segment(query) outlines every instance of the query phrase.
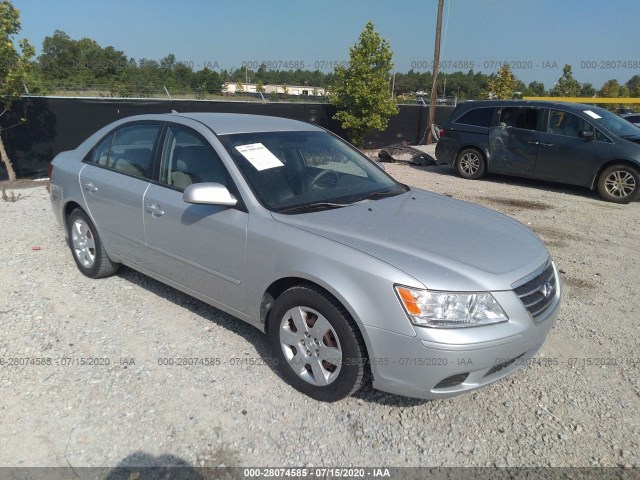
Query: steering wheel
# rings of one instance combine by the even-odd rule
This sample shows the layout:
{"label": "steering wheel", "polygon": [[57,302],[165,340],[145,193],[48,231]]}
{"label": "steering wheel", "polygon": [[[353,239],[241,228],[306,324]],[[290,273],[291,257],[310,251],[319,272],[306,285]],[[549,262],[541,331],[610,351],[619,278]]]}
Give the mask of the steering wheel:
{"label": "steering wheel", "polygon": [[[339,175],[335,170],[324,169],[315,175],[309,184],[309,189],[312,190],[319,189],[317,188],[323,189],[329,186],[334,186],[338,183],[339,179]],[[332,185],[326,183],[323,185],[319,183],[321,179],[329,175],[334,175],[334,180]]]}

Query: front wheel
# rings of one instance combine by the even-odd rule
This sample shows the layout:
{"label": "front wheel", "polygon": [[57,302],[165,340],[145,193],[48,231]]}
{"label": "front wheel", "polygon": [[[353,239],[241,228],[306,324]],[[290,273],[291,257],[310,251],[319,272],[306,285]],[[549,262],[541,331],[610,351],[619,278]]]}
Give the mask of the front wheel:
{"label": "front wheel", "polygon": [[363,384],[366,370],[366,350],[360,332],[348,313],[338,301],[321,290],[313,287],[299,286],[291,288],[280,295],[276,301],[269,317],[268,334],[270,346],[285,379],[289,384],[301,392],[317,400],[328,402],[334,402],[355,393]]}
{"label": "front wheel", "polygon": [[457,157],[455,165],[457,170],[461,177],[468,179],[478,179],[484,176],[486,172],[486,161],[484,155],[477,150],[470,148],[461,151]]}
{"label": "front wheel", "polygon": [[99,278],[111,275],[117,271],[118,265],[109,259],[95,227],[84,211],[78,208],[73,211],[70,215],[67,222],[70,245],[74,259],[79,270],[85,275],[91,278]]}
{"label": "front wheel", "polygon": [[640,192],[640,176],[637,170],[631,167],[624,165],[614,165],[605,169],[598,178],[597,186],[600,194],[604,200],[615,203],[626,204],[635,199]]}

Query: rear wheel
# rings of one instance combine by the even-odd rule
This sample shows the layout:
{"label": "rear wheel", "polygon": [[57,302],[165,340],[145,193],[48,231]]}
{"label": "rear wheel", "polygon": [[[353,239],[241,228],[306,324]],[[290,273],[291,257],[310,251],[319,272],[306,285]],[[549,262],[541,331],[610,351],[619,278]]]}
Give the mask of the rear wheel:
{"label": "rear wheel", "polygon": [[486,161],[484,155],[476,149],[470,148],[461,151],[457,157],[455,165],[458,172],[463,178],[470,179],[478,179],[484,176],[486,172]]}
{"label": "rear wheel", "polygon": [[278,297],[270,314],[268,333],[271,348],[286,381],[299,391],[317,400],[331,402],[339,400],[356,392],[363,385],[366,368],[366,350],[360,332],[348,313],[338,301],[321,290],[313,287],[299,286],[287,290]]}
{"label": "rear wheel", "polygon": [[597,185],[600,194],[605,200],[616,203],[626,204],[638,197],[640,193],[640,175],[636,169],[625,165],[614,165],[605,169],[599,176]]}
{"label": "rear wheel", "polygon": [[74,259],[79,270],[85,275],[91,278],[99,278],[111,275],[117,271],[119,265],[111,261],[108,257],[95,227],[84,211],[78,208],[71,213],[67,221],[70,245]]}

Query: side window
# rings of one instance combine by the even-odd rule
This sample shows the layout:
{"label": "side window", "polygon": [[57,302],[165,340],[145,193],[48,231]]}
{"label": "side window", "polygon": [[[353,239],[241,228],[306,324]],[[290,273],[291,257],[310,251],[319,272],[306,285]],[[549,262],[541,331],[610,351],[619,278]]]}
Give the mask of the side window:
{"label": "side window", "polygon": [[502,109],[499,122],[501,126],[532,130],[536,130],[538,122],[538,118],[540,113],[540,109],[529,107],[506,107]]}
{"label": "side window", "polygon": [[93,150],[90,156],[89,161],[94,164],[107,167],[108,162],[108,158],[110,149],[113,139],[113,133],[99,143]]}
{"label": "side window", "polygon": [[160,125],[135,125],[121,128],[115,132],[115,136],[112,143],[107,166],[117,171],[131,175],[143,177],[148,177],[148,170],[154,145],[160,130]]}
{"label": "side window", "polygon": [[550,110],[546,131],[549,133],[571,137],[577,138],[581,138],[581,131],[593,131],[593,127],[590,123],[574,114],[558,110]]}
{"label": "side window", "polygon": [[167,185],[182,189],[194,183],[213,182],[228,186],[227,174],[223,164],[213,149],[196,134],[176,127],[168,127],[165,139],[162,154],[160,177],[160,181]]}
{"label": "side window", "polygon": [[494,108],[479,108],[477,109],[473,109],[467,112],[455,121],[455,123],[462,124],[477,126],[482,127],[490,127],[493,115]]}
{"label": "side window", "polygon": [[600,130],[596,129],[595,137],[597,141],[599,141],[607,143],[613,143],[607,136],[603,134]]}

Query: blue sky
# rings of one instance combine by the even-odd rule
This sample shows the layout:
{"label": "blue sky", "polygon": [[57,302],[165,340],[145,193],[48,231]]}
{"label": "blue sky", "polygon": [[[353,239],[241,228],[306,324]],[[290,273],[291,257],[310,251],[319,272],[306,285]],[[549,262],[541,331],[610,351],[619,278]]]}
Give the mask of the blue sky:
{"label": "blue sky", "polygon": [[[13,0],[14,5],[20,9],[23,29],[21,36],[28,37],[40,53],[43,38],[59,28],[75,39],[90,37],[103,46],[111,45],[133,58],[159,59],[171,52],[198,70],[206,65],[220,69],[240,68],[244,62],[304,62],[305,68],[329,71],[330,62],[348,60],[348,47],[353,45],[366,22],[372,20],[380,34],[390,42],[397,71],[431,70],[438,0],[385,1],[381,0],[319,0],[315,2],[284,0],[155,0],[63,0]],[[495,71],[501,60],[510,62],[517,77],[526,82],[539,79],[549,89],[560,76],[565,63],[572,64],[575,77],[580,81],[593,83],[597,89],[608,79],[615,78],[623,83],[640,71],[640,52],[636,40],[640,9],[640,0],[445,0],[441,60],[448,65],[443,71],[468,70],[473,62],[474,71]]]}

